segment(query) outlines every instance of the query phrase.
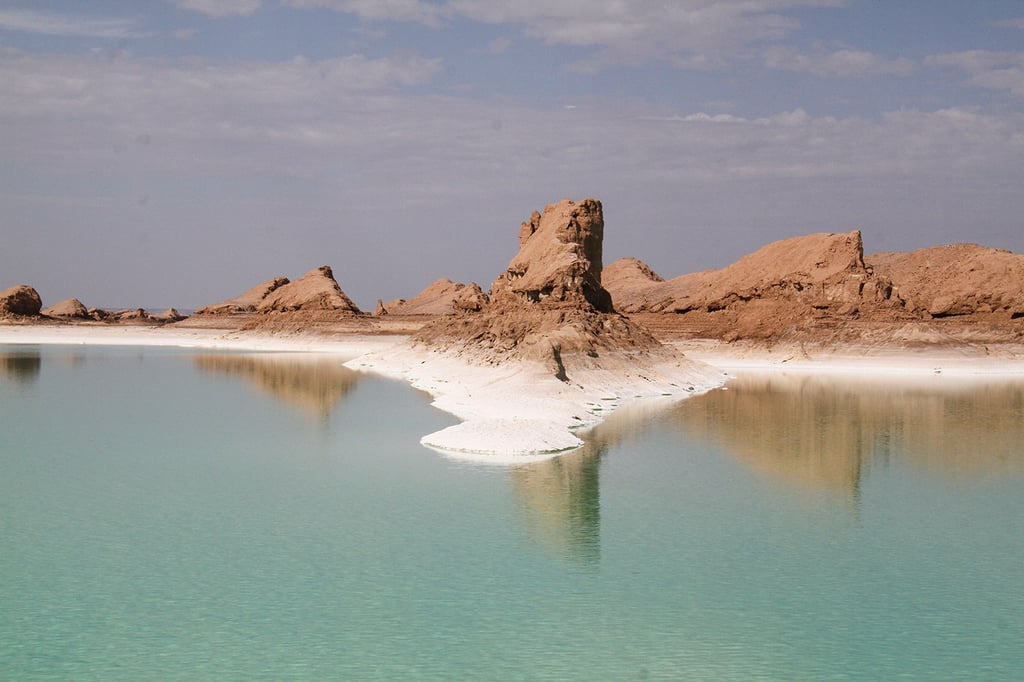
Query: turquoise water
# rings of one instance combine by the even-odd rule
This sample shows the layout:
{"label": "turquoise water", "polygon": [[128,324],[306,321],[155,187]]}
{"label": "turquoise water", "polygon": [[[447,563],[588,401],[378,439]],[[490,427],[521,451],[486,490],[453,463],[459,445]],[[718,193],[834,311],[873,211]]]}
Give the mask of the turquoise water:
{"label": "turquoise water", "polygon": [[166,349],[0,346],[0,679],[211,679],[736,680],[1020,679],[1024,654],[1024,385],[988,381],[967,387],[939,379],[909,388],[789,377],[740,379],[730,387],[659,411],[615,416],[592,434],[587,449],[543,463],[509,469],[450,460],[417,444],[420,436],[454,422],[405,385],[349,372],[328,359],[281,355],[212,354]]}

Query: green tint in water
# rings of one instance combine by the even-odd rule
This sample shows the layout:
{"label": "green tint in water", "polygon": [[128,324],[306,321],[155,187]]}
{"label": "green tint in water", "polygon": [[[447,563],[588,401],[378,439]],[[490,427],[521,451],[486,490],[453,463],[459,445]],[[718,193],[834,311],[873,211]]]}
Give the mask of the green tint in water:
{"label": "green tint in water", "polygon": [[419,437],[452,422],[423,396],[398,383],[350,373],[330,359],[290,355],[198,354],[174,350],[0,347],[0,679],[825,679],[1013,679],[1024,656],[1021,520],[1024,516],[1024,392],[1019,384],[993,383],[950,389],[939,379],[919,387],[856,385],[793,378],[750,379],[659,411],[618,413],[591,434],[585,449],[544,463],[508,468],[483,467],[446,459],[418,445]]}

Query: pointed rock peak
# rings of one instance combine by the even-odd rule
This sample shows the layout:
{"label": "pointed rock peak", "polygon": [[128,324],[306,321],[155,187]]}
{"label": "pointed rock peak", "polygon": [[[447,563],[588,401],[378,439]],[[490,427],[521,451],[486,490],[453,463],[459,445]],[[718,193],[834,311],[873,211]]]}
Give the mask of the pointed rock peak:
{"label": "pointed rock peak", "polygon": [[297,280],[284,285],[269,293],[257,307],[257,312],[308,310],[328,310],[346,312],[355,314],[360,312],[358,308],[341,289],[334,278],[332,269],[328,266],[322,266],[307,273]]}
{"label": "pointed rock peak", "polygon": [[51,317],[58,317],[80,319],[89,319],[89,314],[87,308],[76,298],[70,298],[53,305],[42,311],[42,314]]}
{"label": "pointed rock peak", "polygon": [[259,304],[272,292],[289,283],[289,279],[285,277],[276,277],[261,283],[240,295],[217,304],[206,306],[196,310],[196,314],[226,314],[254,312]]}

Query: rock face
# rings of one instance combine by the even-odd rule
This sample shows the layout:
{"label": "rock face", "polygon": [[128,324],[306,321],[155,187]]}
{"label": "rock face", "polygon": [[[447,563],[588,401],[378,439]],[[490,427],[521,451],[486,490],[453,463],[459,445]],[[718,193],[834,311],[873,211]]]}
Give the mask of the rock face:
{"label": "rock face", "polygon": [[0,317],[11,316],[39,316],[42,307],[41,298],[35,289],[27,285],[16,285],[0,292]]}
{"label": "rock face", "polygon": [[907,253],[882,253],[869,256],[868,261],[877,275],[891,280],[906,310],[920,317],[942,318],[964,316],[994,316],[1012,319],[1024,318],[1024,255],[972,244],[954,244],[923,249]]}
{"label": "rock face", "polygon": [[480,311],[487,305],[489,298],[476,283],[465,284],[442,278],[432,283],[412,299],[407,300],[399,299],[379,306],[386,314],[415,315],[444,315],[457,312]]}
{"label": "rock face", "polygon": [[322,266],[307,273],[297,280],[274,289],[256,307],[257,312],[320,311],[332,311],[355,314],[360,312],[358,308],[340,288],[329,266]]}
{"label": "rock face", "polygon": [[329,266],[323,266],[307,273],[294,282],[284,277],[277,277],[264,282],[234,298],[198,309],[195,314],[204,315],[306,311],[327,311],[358,315],[359,309],[340,288]]}
{"label": "rock face", "polygon": [[492,285],[492,297],[498,306],[514,306],[517,301],[541,303],[546,307],[590,308],[599,312],[612,313],[612,298],[601,284],[604,223],[602,203],[594,199],[586,199],[578,203],[566,200],[547,206],[542,214],[534,212],[528,221],[522,223],[519,234],[520,250],[506,270]]}
{"label": "rock face", "polygon": [[674,313],[708,335],[727,339],[744,338],[767,338],[826,319],[843,320],[857,317],[866,311],[885,311],[890,316],[901,311],[901,302],[893,293],[892,283],[885,277],[879,276],[864,262],[861,233],[855,231],[848,233],[821,233],[788,239],[770,244],[724,268],[688,274],[664,282],[638,260],[613,264],[608,285],[621,310],[631,313]]}
{"label": "rock face", "polygon": [[930,248],[907,253],[881,253],[865,258],[859,231],[844,234],[824,233],[789,239],[770,244],[723,269],[698,272],[663,281],[637,259],[622,259],[605,270],[605,286],[611,291],[618,308],[629,313],[672,313],[675,320],[665,326],[697,335],[730,340],[738,338],[765,339],[789,335],[814,337],[814,329],[838,328],[855,319],[871,323],[904,323],[950,317],[998,322],[1024,318],[1024,255],[967,244]]}
{"label": "rock face", "polygon": [[276,277],[260,284],[240,295],[217,304],[214,304],[197,309],[195,314],[231,314],[255,312],[257,308],[270,293],[289,283],[289,279],[285,277]]}
{"label": "rock face", "polygon": [[72,319],[90,319],[89,312],[82,302],[75,298],[71,298],[60,302],[42,311],[42,314],[51,317],[56,317]]}
{"label": "rock face", "polygon": [[556,377],[566,381],[567,367],[594,365],[598,356],[611,351],[653,351],[664,348],[647,330],[613,311],[611,295],[601,286],[602,264],[603,215],[601,203],[593,198],[577,203],[567,199],[548,206],[542,214],[536,212],[520,227],[520,251],[493,284],[490,301],[477,312],[463,311],[425,326],[416,336],[417,341],[435,349],[473,354],[476,360],[495,364],[514,357],[544,362]]}

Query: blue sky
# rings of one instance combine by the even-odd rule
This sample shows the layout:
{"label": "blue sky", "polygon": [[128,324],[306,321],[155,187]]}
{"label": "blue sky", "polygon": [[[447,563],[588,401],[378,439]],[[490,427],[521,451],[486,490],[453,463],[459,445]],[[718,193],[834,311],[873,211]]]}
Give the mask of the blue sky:
{"label": "blue sky", "polygon": [[439,276],[488,286],[516,252],[518,224],[534,210],[564,197],[602,199],[606,218],[605,261],[635,255],[666,277],[724,265],[770,241],[801,234],[862,229],[867,253],[967,241],[1024,252],[1024,2],[885,0],[677,0],[558,0],[510,2],[475,0],[223,0],[0,2],[0,287],[31,283],[48,305],[74,295],[90,306],[194,307],[228,298],[271,276],[295,276],[329,263],[343,289],[365,310],[379,298],[410,297]]}

